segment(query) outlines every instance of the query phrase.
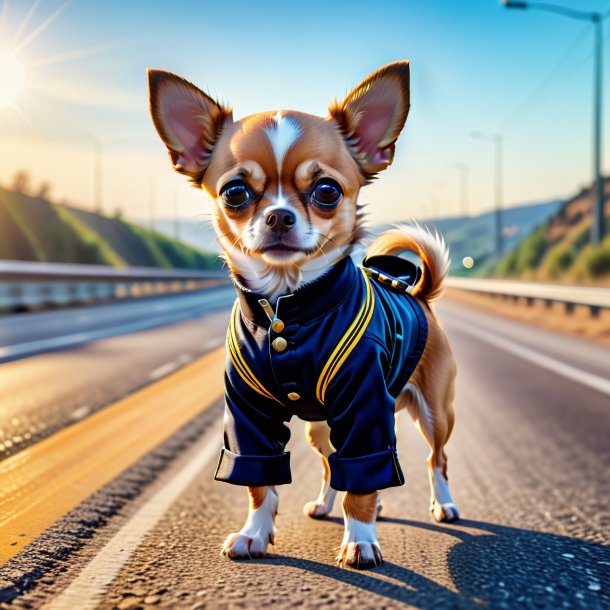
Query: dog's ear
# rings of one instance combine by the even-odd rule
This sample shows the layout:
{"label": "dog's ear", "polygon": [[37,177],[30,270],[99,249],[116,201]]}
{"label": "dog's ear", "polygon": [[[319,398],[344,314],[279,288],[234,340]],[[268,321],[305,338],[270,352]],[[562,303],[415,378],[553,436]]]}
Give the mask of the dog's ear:
{"label": "dog's ear", "polygon": [[222,106],[188,81],[172,73],[160,70],[148,69],[148,75],[150,110],[155,127],[168,149],[172,164],[177,172],[185,174],[196,180],[200,180],[209,162],[214,145],[224,125],[232,120],[231,109]]}
{"label": "dog's ear", "polygon": [[396,141],[406,121],[410,105],[410,70],[408,61],[401,61],[386,65],[369,76],[350,92],[340,104],[336,101],[329,108],[330,115],[339,125],[346,138],[349,147],[363,170],[367,174],[373,174],[387,168],[393,160]]}

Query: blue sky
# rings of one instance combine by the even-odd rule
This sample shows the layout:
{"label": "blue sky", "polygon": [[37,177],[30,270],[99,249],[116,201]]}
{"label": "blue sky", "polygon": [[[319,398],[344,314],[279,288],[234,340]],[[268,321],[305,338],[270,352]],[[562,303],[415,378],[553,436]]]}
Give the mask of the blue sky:
{"label": "blue sky", "polygon": [[[344,94],[377,67],[400,58],[412,61],[412,106],[406,129],[399,141],[394,165],[361,195],[375,221],[459,213],[459,184],[455,161],[469,164],[469,208],[474,214],[492,208],[493,164],[491,144],[470,139],[470,131],[505,131],[505,203],[516,204],[568,195],[591,179],[592,31],[588,24],[542,12],[505,10],[497,0],[403,0],[399,2],[236,2],[75,0],[17,56],[28,66],[26,86],[13,109],[0,110],[0,182],[8,182],[16,168],[27,168],[35,179],[52,181],[54,195],[85,207],[92,207],[92,147],[88,133],[99,139],[103,145],[104,207],[109,212],[120,206],[130,217],[146,217],[152,188],[157,215],[170,215],[175,196],[185,217],[209,213],[210,202],[172,173],[147,112],[145,68],[163,68],[179,73],[233,106],[237,118],[262,110],[289,108],[324,115],[330,99]],[[4,48],[33,3],[27,0],[0,1],[6,12],[0,48]],[[63,0],[41,0],[21,39],[65,4]],[[610,10],[609,0],[556,0],[567,7],[595,10]],[[606,117],[604,171],[610,173],[610,117]],[[610,23],[607,19],[604,60],[610,66]],[[610,109],[610,78],[605,80],[605,108]],[[50,61],[63,54],[65,61]]]}

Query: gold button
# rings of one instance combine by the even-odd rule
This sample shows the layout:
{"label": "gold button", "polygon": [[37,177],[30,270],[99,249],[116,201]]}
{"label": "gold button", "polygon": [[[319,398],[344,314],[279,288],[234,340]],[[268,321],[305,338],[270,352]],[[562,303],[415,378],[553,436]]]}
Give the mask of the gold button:
{"label": "gold button", "polygon": [[273,330],[274,331],[279,333],[280,332],[284,330],[285,326],[282,320],[277,319],[275,320],[274,320],[271,326]]}
{"label": "gold button", "polygon": [[287,347],[287,342],[285,338],[281,337],[277,337],[272,343],[272,346],[276,352],[284,352]]}
{"label": "gold button", "polygon": [[296,401],[300,399],[300,395],[298,393],[294,392],[290,392],[287,396],[292,401]]}

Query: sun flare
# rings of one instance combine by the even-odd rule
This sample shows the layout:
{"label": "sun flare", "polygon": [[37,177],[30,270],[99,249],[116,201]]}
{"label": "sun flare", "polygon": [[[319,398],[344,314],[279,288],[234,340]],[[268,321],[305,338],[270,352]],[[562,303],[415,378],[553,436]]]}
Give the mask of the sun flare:
{"label": "sun flare", "polygon": [[10,53],[0,51],[0,109],[12,106],[18,98],[24,86],[26,76],[24,67],[15,55]]}

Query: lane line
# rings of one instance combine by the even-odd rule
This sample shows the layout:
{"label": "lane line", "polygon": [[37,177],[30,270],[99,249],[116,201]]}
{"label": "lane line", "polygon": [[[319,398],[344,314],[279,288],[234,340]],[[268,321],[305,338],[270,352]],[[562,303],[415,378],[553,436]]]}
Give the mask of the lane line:
{"label": "lane line", "polygon": [[149,380],[154,381],[166,376],[179,368],[193,359],[193,356],[189,354],[182,354],[176,359],[159,366],[148,374]]}
{"label": "lane line", "polygon": [[222,436],[218,422],[204,434],[193,450],[194,456],[185,466],[150,498],[85,567],[63,592],[43,606],[40,610],[93,610],[98,606],[108,586],[117,576],[122,568],[143,541],[146,535],[152,530],[182,493],[191,485],[208,463],[217,458],[219,451],[219,440]]}
{"label": "lane line", "polygon": [[220,399],[223,393],[224,348],[220,348],[188,364],[176,372],[129,395],[109,406],[8,458],[0,463],[0,565],[16,555],[31,541],[97,490],[115,478],[203,411]]}
{"label": "lane line", "polygon": [[136,332],[185,320],[211,313],[209,309],[225,305],[229,307],[233,300],[225,293],[211,295],[204,303],[190,304],[184,307],[170,312],[151,316],[147,313],[144,317],[133,321],[121,323],[114,326],[110,324],[102,328],[42,339],[17,343],[0,347],[0,363],[10,360],[52,350],[76,346],[81,344]]}
{"label": "lane line", "polygon": [[521,345],[498,335],[464,324],[455,327],[458,331],[475,337],[491,345],[549,371],[595,390],[610,397],[610,380],[606,378],[593,374]]}
{"label": "lane line", "polygon": [[187,309],[178,313],[150,317],[137,321],[88,332],[82,332],[39,340],[32,341],[0,347],[0,364],[4,361],[61,348],[71,347],[120,335],[132,333],[185,320],[203,315],[210,312],[204,307],[199,306],[192,309]]}

